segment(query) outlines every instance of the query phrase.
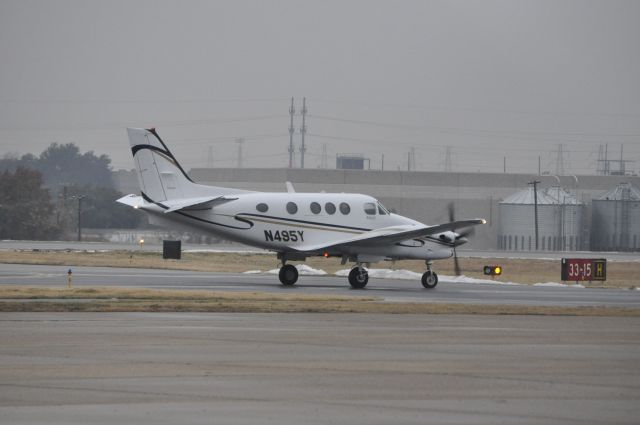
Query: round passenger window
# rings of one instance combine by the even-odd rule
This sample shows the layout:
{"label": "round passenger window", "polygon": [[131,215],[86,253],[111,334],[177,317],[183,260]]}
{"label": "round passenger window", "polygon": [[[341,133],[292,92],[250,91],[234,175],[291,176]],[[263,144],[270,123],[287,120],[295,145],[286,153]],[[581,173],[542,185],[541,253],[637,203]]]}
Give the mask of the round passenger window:
{"label": "round passenger window", "polygon": [[333,215],[336,211],[336,207],[333,203],[329,202],[328,201],[325,205],[325,210],[328,214]]}
{"label": "round passenger window", "polygon": [[346,203],[341,203],[339,207],[340,208],[340,212],[344,215],[348,215],[350,212],[350,206]]}
{"label": "round passenger window", "polygon": [[320,204],[316,202],[312,202],[310,205],[311,212],[314,214],[318,214],[321,212],[321,208]]}
{"label": "round passenger window", "polygon": [[288,202],[286,206],[286,209],[288,213],[293,214],[297,213],[298,209],[297,205],[293,202]]}
{"label": "round passenger window", "polygon": [[256,210],[260,212],[264,213],[268,211],[268,205],[264,203],[260,203],[256,205]]}

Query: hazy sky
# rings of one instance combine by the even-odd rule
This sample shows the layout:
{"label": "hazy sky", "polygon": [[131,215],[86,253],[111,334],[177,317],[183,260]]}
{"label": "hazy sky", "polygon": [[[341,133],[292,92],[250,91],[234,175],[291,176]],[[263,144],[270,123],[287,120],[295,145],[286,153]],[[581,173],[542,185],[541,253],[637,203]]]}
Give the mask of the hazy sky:
{"label": "hazy sky", "polygon": [[[272,167],[288,165],[289,101],[294,96],[299,111],[303,95],[307,98],[308,149],[306,167],[319,167],[324,144],[332,167],[337,153],[364,153],[376,169],[385,154],[385,169],[406,168],[408,151],[415,146],[418,170],[443,170],[448,146],[454,171],[502,172],[504,156],[510,172],[537,172],[539,155],[544,169],[555,173],[558,144],[563,143],[565,174],[594,172],[600,144],[609,143],[609,152],[619,159],[621,143],[636,172],[640,164],[640,1],[323,1],[16,1],[0,0],[0,154],[39,152],[53,142],[74,142],[84,150],[111,155],[115,169],[133,168],[124,128],[155,126],[186,168],[206,166],[211,149],[216,167],[236,166],[237,137],[244,137],[245,166]],[[301,118],[296,115],[294,126],[299,129]]]}

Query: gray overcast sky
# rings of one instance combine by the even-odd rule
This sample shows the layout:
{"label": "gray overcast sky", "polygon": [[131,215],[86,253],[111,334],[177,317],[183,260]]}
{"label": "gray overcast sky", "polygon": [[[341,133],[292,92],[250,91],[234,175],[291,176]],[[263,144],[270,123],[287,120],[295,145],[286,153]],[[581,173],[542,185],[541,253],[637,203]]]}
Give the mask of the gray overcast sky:
{"label": "gray overcast sky", "polygon": [[594,172],[599,145],[606,143],[618,158],[621,142],[636,171],[640,163],[640,1],[227,1],[0,1],[0,154],[40,152],[52,142],[74,142],[84,150],[110,154],[115,169],[133,167],[124,127],[155,126],[186,168],[206,166],[210,146],[217,166],[235,166],[236,137],[244,137],[245,166],[287,166],[289,98],[294,96],[298,110],[304,95],[308,105],[308,168],[319,166],[324,143],[332,166],[337,152],[365,153],[377,169],[384,153],[386,169],[405,168],[410,147],[416,147],[416,167],[422,170],[443,170],[446,147],[451,147],[453,171],[502,171],[504,155],[510,172],[536,172],[540,155],[543,168],[555,172],[557,144],[563,143],[566,174]]}

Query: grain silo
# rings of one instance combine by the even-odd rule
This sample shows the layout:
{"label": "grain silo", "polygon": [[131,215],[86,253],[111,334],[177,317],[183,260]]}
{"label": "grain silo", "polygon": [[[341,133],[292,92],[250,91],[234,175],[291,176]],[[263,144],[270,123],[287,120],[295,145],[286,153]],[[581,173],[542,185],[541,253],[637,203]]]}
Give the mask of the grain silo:
{"label": "grain silo", "polygon": [[621,183],[592,201],[592,217],[591,244],[592,250],[640,250],[640,191],[629,183]]}
{"label": "grain silo", "polygon": [[[538,250],[568,251],[582,249],[581,229],[582,225],[582,205],[574,196],[558,186],[545,189],[538,189],[537,194],[538,226]],[[498,236],[498,248],[504,250],[536,250],[535,231],[535,206],[534,189],[531,187],[509,196],[499,203],[500,219],[500,230]]]}

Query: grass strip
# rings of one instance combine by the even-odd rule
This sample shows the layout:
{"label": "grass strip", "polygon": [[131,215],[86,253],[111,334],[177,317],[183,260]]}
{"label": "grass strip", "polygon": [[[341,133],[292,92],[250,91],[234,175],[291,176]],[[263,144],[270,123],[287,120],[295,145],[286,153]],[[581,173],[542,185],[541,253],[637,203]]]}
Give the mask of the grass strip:
{"label": "grass strip", "polygon": [[460,314],[483,315],[527,315],[640,317],[640,309],[593,306],[576,306],[572,307],[546,306],[419,303],[406,303],[386,302],[376,297],[356,296],[331,296],[242,292],[185,291],[117,288],[99,288],[65,289],[15,286],[0,288],[0,312],[223,312],[246,313],[362,313],[385,314]]}

